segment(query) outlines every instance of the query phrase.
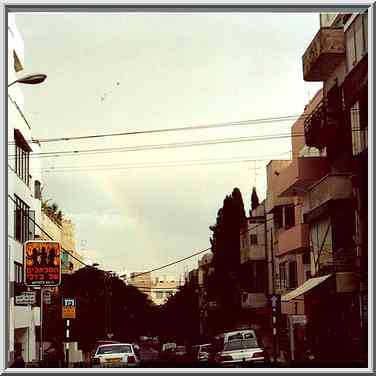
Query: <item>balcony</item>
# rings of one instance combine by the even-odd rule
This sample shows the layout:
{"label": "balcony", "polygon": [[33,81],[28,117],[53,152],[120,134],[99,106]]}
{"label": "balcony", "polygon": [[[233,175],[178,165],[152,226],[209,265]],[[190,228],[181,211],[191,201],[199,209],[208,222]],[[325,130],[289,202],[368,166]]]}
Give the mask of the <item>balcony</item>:
{"label": "balcony", "polygon": [[247,247],[243,248],[240,250],[241,256],[241,264],[245,263],[249,261],[264,260],[266,259],[265,250],[265,245],[263,244],[261,245],[252,245],[251,247]]}
{"label": "balcony", "polygon": [[290,165],[280,172],[277,193],[279,197],[298,196],[305,192],[309,186],[327,174],[329,167],[328,160],[324,157],[301,157],[303,158],[298,158],[292,161]]}
{"label": "balcony", "polygon": [[329,201],[338,200],[351,199],[352,195],[352,186],[351,175],[347,173],[331,173],[328,174],[315,184],[312,186],[307,194],[303,209],[303,212],[306,214],[322,206]]}
{"label": "balcony", "polygon": [[268,302],[267,297],[265,293],[255,293],[243,292],[242,295],[242,309],[261,308],[266,307],[268,306]]}
{"label": "balcony", "polygon": [[297,251],[309,247],[309,228],[308,224],[299,224],[292,227],[285,231],[281,231],[278,236],[278,251],[277,256],[283,255],[287,253]]}
{"label": "balcony", "polygon": [[323,81],[327,80],[332,72],[333,72],[340,62],[345,56],[345,35],[342,27],[338,28],[328,27],[322,27],[318,32],[305,52],[302,58],[303,62],[303,76],[305,81]]}

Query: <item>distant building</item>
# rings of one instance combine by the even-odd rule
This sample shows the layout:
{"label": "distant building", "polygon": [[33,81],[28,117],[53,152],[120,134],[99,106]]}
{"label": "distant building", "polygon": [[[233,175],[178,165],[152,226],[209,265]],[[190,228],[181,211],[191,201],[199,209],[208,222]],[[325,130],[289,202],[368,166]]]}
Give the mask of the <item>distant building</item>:
{"label": "distant building", "polygon": [[137,272],[132,272],[127,280],[129,284],[138,288],[142,292],[148,295],[148,297],[151,301],[157,305],[164,304],[171,295],[175,294],[178,288],[178,282],[175,277],[170,276],[156,277],[152,278],[151,273]]}

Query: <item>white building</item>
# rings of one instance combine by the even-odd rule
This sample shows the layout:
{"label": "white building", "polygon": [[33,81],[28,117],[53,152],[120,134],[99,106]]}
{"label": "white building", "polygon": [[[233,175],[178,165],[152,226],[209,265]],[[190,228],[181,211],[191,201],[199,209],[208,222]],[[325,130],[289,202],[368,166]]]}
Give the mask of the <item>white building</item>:
{"label": "white building", "polygon": [[[39,308],[30,306],[15,306],[15,295],[20,291],[24,279],[23,272],[23,243],[40,235],[40,231],[29,218],[34,218],[38,224],[41,219],[41,209],[40,172],[39,159],[31,157],[32,153],[40,151],[38,143],[30,142],[32,138],[31,127],[23,111],[23,97],[20,84],[13,84],[8,91],[8,179],[8,214],[8,273],[9,283],[8,287],[9,299],[8,303],[9,311],[9,347],[8,360],[12,362],[15,346],[22,346],[22,353],[25,361],[31,361],[36,359],[36,335],[39,324]],[[10,83],[17,79],[17,73],[22,71],[24,67],[24,47],[22,38],[16,27],[14,15],[10,14],[8,25],[8,79]]]}

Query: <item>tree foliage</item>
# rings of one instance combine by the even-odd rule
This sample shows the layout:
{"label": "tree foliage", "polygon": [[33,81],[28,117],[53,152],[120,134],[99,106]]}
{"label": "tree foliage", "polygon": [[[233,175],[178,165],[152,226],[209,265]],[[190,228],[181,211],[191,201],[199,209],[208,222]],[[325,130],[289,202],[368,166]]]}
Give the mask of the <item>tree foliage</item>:
{"label": "tree foliage", "polygon": [[165,304],[159,307],[159,335],[161,340],[164,341],[174,340],[180,343],[194,343],[199,337],[199,311],[197,285],[190,283],[186,283],[184,286],[180,287],[177,293],[169,297]]}
{"label": "tree foliage", "polygon": [[[234,188],[231,194],[225,197],[222,208],[218,210],[217,215],[216,224],[209,229],[214,233],[210,240],[213,257],[214,273],[208,282],[208,299],[213,300],[217,303],[221,312],[221,317],[222,321],[231,321],[233,317],[233,312],[236,311],[240,303],[240,297],[237,276],[239,272],[240,262],[240,231],[244,227],[246,219],[243,200],[239,188]],[[223,322],[218,321],[218,327],[223,326]]]}
{"label": "tree foliage", "polygon": [[107,338],[107,334],[112,333],[114,339],[122,341],[131,341],[153,329],[152,326],[155,307],[148,299],[146,295],[133,286],[127,286],[123,280],[112,274],[91,266],[87,266],[70,275],[64,275],[53,307],[49,307],[47,320],[54,319],[55,323],[47,327],[46,336],[53,337],[58,337],[60,341],[64,340],[64,323],[61,316],[61,302],[63,297],[70,298],[76,298],[77,305],[76,312],[76,319],[71,320],[71,341],[77,341],[82,351],[91,351],[96,341]]}
{"label": "tree foliage", "polygon": [[251,209],[253,210],[259,206],[260,205],[258,196],[256,191],[256,187],[253,187],[252,191],[251,200]]}

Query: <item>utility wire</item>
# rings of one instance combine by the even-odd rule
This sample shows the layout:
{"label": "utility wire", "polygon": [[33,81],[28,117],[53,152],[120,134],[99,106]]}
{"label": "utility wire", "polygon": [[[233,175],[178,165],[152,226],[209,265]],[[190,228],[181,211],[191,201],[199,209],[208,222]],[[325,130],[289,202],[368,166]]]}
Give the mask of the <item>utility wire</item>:
{"label": "utility wire", "polygon": [[[39,139],[26,140],[32,143],[42,143],[66,141],[80,140],[122,136],[146,134],[164,133],[171,132],[185,131],[206,129],[219,128],[232,126],[261,124],[288,121],[298,119],[304,119],[310,117],[312,113],[309,114],[293,115],[270,117],[238,121],[217,123],[205,125],[189,126],[146,130],[130,131],[114,133],[97,134],[95,135],[63,137]],[[354,109],[349,112],[359,112],[359,109]],[[18,107],[15,101],[10,97],[13,103]],[[13,141],[8,143],[11,144],[15,142]]]}
{"label": "utility wire", "polygon": [[[228,138],[209,140],[169,143],[165,144],[143,145],[131,147],[120,147],[104,148],[80,150],[63,151],[32,153],[29,157],[48,157],[77,155],[79,154],[83,155],[98,154],[120,152],[126,152],[150,150],[178,148],[184,148],[188,147],[212,145],[256,141],[269,140],[304,136],[304,133],[297,133],[295,134],[288,133],[284,134],[267,135],[248,137]],[[15,158],[15,154],[8,157],[11,158]]]}
{"label": "utility wire", "polygon": [[266,161],[274,157],[290,153],[290,151],[286,151],[278,154],[266,156],[262,159],[259,157],[255,157],[255,159],[246,158],[246,159],[235,158],[225,159],[210,159],[192,160],[165,162],[150,163],[138,164],[96,165],[60,166],[52,166],[48,167],[38,170],[44,173],[55,172],[68,172],[91,171],[102,171],[132,169],[136,168],[171,167],[185,166],[206,165],[211,165],[233,163],[242,163],[262,161]]}
{"label": "utility wire", "polygon": [[[157,271],[168,267],[184,261],[191,258],[206,252],[210,251],[212,247],[210,247],[203,250],[197,252],[191,255],[186,257],[156,268],[152,269],[151,270],[139,273],[133,276],[133,278],[137,277]],[[254,226],[248,229],[246,229],[242,232],[240,232],[240,236],[260,226],[265,226],[265,222],[268,222],[274,220],[274,217],[271,218],[267,219],[265,217],[265,221]],[[298,206],[302,206],[302,204],[294,204],[289,206],[297,207]]]}

